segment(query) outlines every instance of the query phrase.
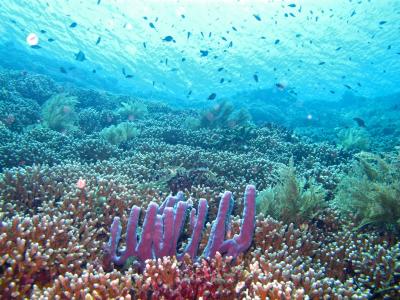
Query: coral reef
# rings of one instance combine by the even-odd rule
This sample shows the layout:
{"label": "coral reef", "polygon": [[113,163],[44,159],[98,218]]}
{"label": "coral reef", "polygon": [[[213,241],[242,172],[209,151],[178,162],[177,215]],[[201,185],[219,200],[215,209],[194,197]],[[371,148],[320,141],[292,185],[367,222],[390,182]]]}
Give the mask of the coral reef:
{"label": "coral reef", "polygon": [[[140,211],[140,207],[134,206],[131,211],[128,220],[126,237],[126,248],[117,256],[117,248],[121,235],[121,226],[119,217],[115,218],[111,226],[110,239],[105,250],[104,260],[107,266],[112,262],[118,265],[125,264],[129,258],[134,257],[142,268],[147,259],[154,259],[166,256],[176,256],[180,261],[187,253],[191,258],[196,259],[198,246],[200,242],[208,207],[205,199],[200,199],[197,211],[191,207],[191,203],[183,200],[183,194],[179,193],[176,197],[171,196],[166,199],[160,207],[155,203],[151,202],[148,206],[145,217],[139,242],[137,240],[137,228]],[[244,204],[243,219],[239,235],[235,235],[232,239],[225,240],[226,230],[229,230],[230,216],[233,204],[232,194],[226,191],[221,199],[216,219],[213,223],[208,242],[202,256],[208,258],[213,258],[217,252],[235,258],[249,248],[253,237],[255,212],[255,186],[248,185],[244,197]],[[189,241],[182,253],[177,254],[177,244],[184,226],[187,210],[191,210],[190,215],[191,236]]]}
{"label": "coral reef", "polygon": [[130,100],[130,101],[121,103],[122,106],[117,110],[117,114],[125,121],[132,121],[137,120],[144,117],[148,112],[147,107],[144,103],[139,102]]}
{"label": "coral reef", "polygon": [[400,161],[399,157],[388,158],[384,159],[377,155],[365,152],[362,152],[356,155],[357,161],[354,162],[352,173],[344,177],[338,187],[337,196],[335,200],[335,206],[339,209],[345,212],[354,214],[359,222],[358,229],[368,226],[374,226],[384,230],[394,231],[400,234],[400,170],[399,172]]}
{"label": "coral reef", "polygon": [[120,123],[117,125],[112,125],[103,129],[100,134],[110,143],[114,145],[118,145],[126,141],[135,137],[139,134],[139,131],[135,125],[130,122],[122,122],[124,123]]}
{"label": "coral reef", "polygon": [[[327,142],[316,142],[277,124],[242,124],[246,118],[240,117],[225,104],[218,108],[214,125],[197,126],[204,116],[201,111],[171,108],[157,99],[140,99],[57,85],[47,78],[24,72],[1,71],[0,114],[0,158],[0,299],[9,299],[347,299],[396,299],[400,297],[400,249],[398,223],[399,155],[396,151],[378,154],[356,153],[357,149],[348,150]],[[74,107],[73,122],[67,121],[56,130],[36,124],[40,118],[40,109],[58,96],[60,103],[71,100]],[[117,124],[127,124],[141,133],[114,145],[107,141],[100,132]],[[250,183],[257,189],[262,203],[268,207],[254,219],[246,203],[238,203],[231,208],[232,199],[249,199],[243,192]],[[381,129],[376,121],[366,120],[366,130],[371,137],[370,149],[377,147],[376,136]],[[142,257],[132,245],[147,245],[135,237],[146,237],[152,220],[154,229]],[[321,129],[331,121],[321,115],[312,122]],[[149,113],[141,115],[140,109],[128,108],[142,102]],[[276,94],[260,91],[260,102]],[[135,111],[132,121],[119,103],[126,103],[126,111]],[[293,96],[283,103],[270,104],[276,107],[287,107]],[[153,215],[138,214],[147,206]],[[186,212],[190,207],[188,222],[183,221]],[[288,106],[288,114],[294,115],[296,110]],[[193,119],[197,125],[187,127]],[[56,104],[55,113],[63,107]]]}
{"label": "coral reef", "polygon": [[233,128],[233,127],[246,125],[251,118],[249,113],[243,109],[240,110],[234,113],[235,107],[230,103],[226,101],[222,101],[209,109],[203,112],[199,122],[199,127],[210,128]]}
{"label": "coral reef", "polygon": [[260,192],[257,198],[257,212],[267,216],[271,216],[276,219],[284,221],[286,223],[292,223],[301,224],[309,221],[324,209],[326,206],[325,198],[326,192],[322,186],[317,184],[312,180],[298,179],[295,170],[292,158],[288,166],[282,167],[278,172],[278,182],[274,187],[270,187]]}
{"label": "coral reef", "polygon": [[54,95],[43,104],[42,113],[44,124],[46,126],[53,130],[61,132],[71,130],[74,126],[77,121],[77,115],[75,111],[75,107],[78,102],[77,97],[69,96],[65,93]]}

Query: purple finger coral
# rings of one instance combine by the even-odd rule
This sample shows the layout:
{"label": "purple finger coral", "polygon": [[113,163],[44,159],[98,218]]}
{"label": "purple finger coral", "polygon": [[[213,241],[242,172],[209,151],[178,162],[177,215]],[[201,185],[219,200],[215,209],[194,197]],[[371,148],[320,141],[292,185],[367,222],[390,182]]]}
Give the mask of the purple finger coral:
{"label": "purple finger coral", "polygon": [[[111,226],[109,241],[105,248],[105,262],[109,264],[123,265],[130,258],[135,258],[140,266],[144,265],[145,260],[158,258],[166,256],[176,256],[180,261],[186,253],[193,258],[198,258],[197,253],[207,215],[208,205],[206,199],[200,199],[197,210],[192,207],[192,202],[184,200],[183,193],[178,193],[177,196],[168,196],[160,207],[152,201],[148,206],[139,239],[138,224],[140,212],[140,208],[133,205],[128,220],[126,238],[126,247],[120,251],[117,250],[121,235],[122,226],[119,217],[115,217]],[[234,204],[232,193],[227,191],[222,196],[216,218],[213,222],[211,232],[206,246],[201,257],[208,257],[213,258],[218,252],[224,255],[235,257],[244,252],[250,247],[255,227],[255,189],[254,185],[247,185],[244,197],[243,217],[239,234],[230,239],[225,240],[226,233],[229,229],[231,212]],[[182,253],[177,253],[177,244],[185,223],[188,209],[190,212],[190,221],[191,237]]]}

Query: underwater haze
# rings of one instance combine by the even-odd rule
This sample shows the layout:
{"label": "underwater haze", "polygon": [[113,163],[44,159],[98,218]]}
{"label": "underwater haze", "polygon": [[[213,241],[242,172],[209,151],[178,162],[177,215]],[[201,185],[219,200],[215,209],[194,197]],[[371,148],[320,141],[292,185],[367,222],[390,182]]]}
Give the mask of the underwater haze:
{"label": "underwater haze", "polygon": [[217,300],[400,299],[400,0],[265,0],[261,1],[207,0],[178,1],[132,0],[0,0],[0,299],[151,300]]}
{"label": "underwater haze", "polygon": [[[176,100],[203,101],[215,92],[217,99],[231,96],[242,91],[271,88],[281,83],[301,100],[338,100],[344,92],[349,90],[360,96],[367,97],[383,96],[400,90],[399,35],[399,2],[395,0],[327,1],[310,0],[276,1],[132,1],[127,0],[53,1],[4,0],[0,9],[1,54],[2,65],[46,74],[60,81],[69,81],[83,86],[130,94],[161,95]],[[30,33],[36,34],[39,39],[37,47],[30,48],[25,39]],[[84,53],[84,60],[76,59],[79,52]]]}

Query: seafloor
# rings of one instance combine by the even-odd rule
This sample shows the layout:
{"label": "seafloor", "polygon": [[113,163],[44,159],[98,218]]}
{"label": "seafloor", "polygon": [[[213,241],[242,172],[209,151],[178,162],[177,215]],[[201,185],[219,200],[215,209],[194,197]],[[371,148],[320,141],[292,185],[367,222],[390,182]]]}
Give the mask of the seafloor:
{"label": "seafloor", "polygon": [[[249,115],[226,102],[219,103],[205,111],[175,108],[157,99],[143,99],[63,86],[46,77],[19,71],[1,71],[0,80],[0,299],[239,299],[392,299],[400,297],[400,190],[399,151],[394,147],[399,140],[398,124],[379,122],[371,111],[369,119],[349,117],[353,126],[334,129],[329,123],[342,117],[328,112],[326,120],[292,128],[265,122],[249,123]],[[133,205],[146,209],[151,200],[159,204],[170,194],[182,191],[196,208],[200,197],[208,200],[208,214],[197,257],[191,258],[187,255],[179,260],[168,256],[143,262],[131,257],[119,265],[112,261],[106,247],[114,217],[121,217],[123,246],[129,211]],[[231,191],[236,201],[225,240],[239,232],[240,218],[244,217],[242,199],[247,184],[254,184],[257,190],[257,214],[251,246],[234,258],[218,253],[209,259],[200,256],[212,234],[210,223],[216,220],[221,191]],[[178,242],[178,250],[171,249],[172,253],[181,253],[195,225],[187,221]],[[326,129],[325,137],[315,129]],[[154,253],[146,253],[150,257],[156,257]],[[143,212],[139,224],[143,224]],[[368,116],[368,112],[357,111]]]}

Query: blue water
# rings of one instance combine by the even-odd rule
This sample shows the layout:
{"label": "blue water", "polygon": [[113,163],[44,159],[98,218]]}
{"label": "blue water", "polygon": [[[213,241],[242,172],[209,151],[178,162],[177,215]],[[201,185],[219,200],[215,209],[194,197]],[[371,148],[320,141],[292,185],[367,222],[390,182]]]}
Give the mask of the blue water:
{"label": "blue water", "polygon": [[[1,66],[32,71],[48,75],[58,81],[69,82],[88,88],[96,88],[108,91],[152,97],[163,96],[166,100],[195,105],[207,100],[212,93],[216,93],[216,100],[231,97],[239,92],[273,88],[278,83],[302,101],[314,100],[323,101],[339,100],[346,90],[363,97],[375,97],[400,92],[399,27],[400,2],[396,0],[326,1],[311,0],[273,1],[133,1],[117,0],[59,1],[3,0],[0,9],[0,52]],[[38,35],[40,48],[30,48],[25,40],[30,33]],[[86,59],[81,61],[76,60],[76,53],[83,52]]]}

